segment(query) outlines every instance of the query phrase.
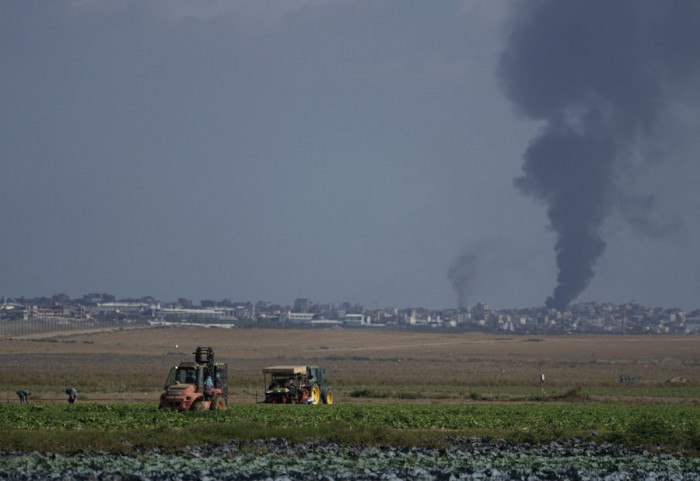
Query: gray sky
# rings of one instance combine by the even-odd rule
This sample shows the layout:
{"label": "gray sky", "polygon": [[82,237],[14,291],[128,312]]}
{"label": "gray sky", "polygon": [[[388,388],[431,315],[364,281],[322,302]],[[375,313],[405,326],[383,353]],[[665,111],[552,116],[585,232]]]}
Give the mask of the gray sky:
{"label": "gray sky", "polygon": [[[542,306],[557,284],[556,231],[551,229],[546,202],[513,185],[523,174],[523,156],[552,121],[511,87],[523,70],[503,68],[503,54],[512,50],[528,63],[528,50],[516,48],[532,14],[546,17],[546,2],[322,0],[60,0],[28,2],[0,0],[0,297],[107,292],[123,297],[259,300],[288,303],[301,296],[320,302],[361,302],[369,307],[400,306],[450,307],[482,301],[497,307]],[[598,229],[606,247],[593,264],[594,275],[576,301],[638,302],[663,307],[699,308],[700,260],[698,97],[680,81],[644,129],[621,147],[631,160],[616,165],[615,207],[603,215]],[[659,53],[627,43],[619,48],[654,66]],[[608,29],[607,42],[627,41],[626,26]],[[537,85],[550,69],[540,61],[527,79]],[[594,61],[584,71],[606,71]],[[544,5],[544,13],[529,5]]]}

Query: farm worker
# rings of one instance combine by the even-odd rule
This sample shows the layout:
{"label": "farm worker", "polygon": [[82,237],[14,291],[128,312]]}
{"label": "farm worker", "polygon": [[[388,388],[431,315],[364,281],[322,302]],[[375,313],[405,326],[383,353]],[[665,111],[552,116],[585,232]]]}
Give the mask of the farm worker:
{"label": "farm worker", "polygon": [[72,405],[75,401],[77,396],[77,392],[75,388],[71,387],[70,387],[65,391],[68,396],[68,402]]}
{"label": "farm worker", "polygon": [[207,398],[211,397],[213,393],[213,381],[211,377],[212,376],[208,376],[205,381],[204,388],[204,393]]}
{"label": "farm worker", "polygon": [[27,403],[28,397],[32,396],[32,392],[24,390],[20,390],[15,393],[18,395],[20,403],[24,404]]}

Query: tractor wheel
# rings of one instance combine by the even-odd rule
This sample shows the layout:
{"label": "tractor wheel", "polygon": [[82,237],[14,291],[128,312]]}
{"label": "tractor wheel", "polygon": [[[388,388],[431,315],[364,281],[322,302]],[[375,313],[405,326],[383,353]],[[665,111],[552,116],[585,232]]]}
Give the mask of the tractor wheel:
{"label": "tractor wheel", "polygon": [[322,394],[322,400],[324,404],[333,404],[333,393],[329,390],[325,390]]}
{"label": "tractor wheel", "polygon": [[190,409],[193,411],[204,411],[205,409],[201,399],[197,399],[199,400],[194,401]]}
{"label": "tractor wheel", "polygon": [[310,392],[310,396],[313,400],[312,404],[318,404],[320,400],[320,389],[318,384],[314,383],[311,388]]}
{"label": "tractor wheel", "polygon": [[223,396],[219,395],[216,395],[213,399],[210,406],[210,410],[212,410],[221,411],[226,410],[227,406],[226,402]]}

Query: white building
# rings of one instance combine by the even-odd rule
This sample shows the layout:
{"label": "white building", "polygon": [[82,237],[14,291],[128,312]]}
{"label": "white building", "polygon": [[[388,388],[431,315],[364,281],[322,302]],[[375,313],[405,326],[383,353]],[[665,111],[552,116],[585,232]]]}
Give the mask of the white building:
{"label": "white building", "polygon": [[310,323],[315,314],[310,313],[286,312],[285,314],[280,315],[280,322],[305,323]]}
{"label": "white building", "polygon": [[134,313],[136,314],[149,312],[156,307],[146,303],[120,302],[111,302],[109,303],[98,303],[95,309],[98,314],[121,313]]}
{"label": "white building", "polygon": [[159,311],[161,317],[165,318],[170,315],[176,316],[182,319],[187,319],[194,317],[201,319],[219,319],[223,316],[221,310],[217,309],[194,309],[172,308],[173,309],[164,308]]}
{"label": "white building", "polygon": [[370,320],[369,316],[365,316],[361,314],[346,314],[343,319],[344,323],[348,325],[365,325],[370,324]]}

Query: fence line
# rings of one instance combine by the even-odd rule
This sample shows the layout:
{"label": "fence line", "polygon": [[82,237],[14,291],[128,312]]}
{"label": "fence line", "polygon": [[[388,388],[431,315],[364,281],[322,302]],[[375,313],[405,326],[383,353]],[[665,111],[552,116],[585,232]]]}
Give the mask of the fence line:
{"label": "fence line", "polygon": [[106,320],[93,318],[89,319],[57,318],[49,318],[47,319],[13,320],[0,320],[0,338],[5,337],[5,338],[20,337],[30,335],[67,331],[79,329],[110,328],[117,328],[121,327],[146,325],[146,322],[136,321],[128,321]]}

